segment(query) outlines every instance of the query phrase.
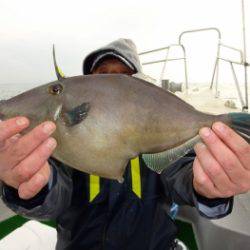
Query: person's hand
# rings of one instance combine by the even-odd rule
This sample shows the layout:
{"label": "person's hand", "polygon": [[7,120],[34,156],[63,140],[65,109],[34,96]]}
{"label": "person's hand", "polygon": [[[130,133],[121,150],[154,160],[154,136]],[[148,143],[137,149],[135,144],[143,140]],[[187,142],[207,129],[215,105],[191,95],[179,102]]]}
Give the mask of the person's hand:
{"label": "person's hand", "polygon": [[35,196],[48,182],[50,175],[50,167],[47,160],[49,158],[56,146],[56,142],[55,139],[50,137],[56,127],[54,123],[50,122],[46,122],[42,123],[25,135],[21,136],[19,133],[29,126],[29,120],[24,117],[17,117],[4,121],[0,121],[0,180],[4,182],[5,184],[18,190],[19,197],[23,199],[29,199]]}
{"label": "person's hand", "polygon": [[200,135],[204,143],[198,143],[195,147],[196,157],[193,164],[193,174],[194,172],[193,187],[197,193],[208,198],[227,198],[238,194],[245,193],[250,190],[250,146],[246,141],[230,128],[221,122],[217,122],[213,124],[212,129],[206,128],[202,128],[200,131]]}

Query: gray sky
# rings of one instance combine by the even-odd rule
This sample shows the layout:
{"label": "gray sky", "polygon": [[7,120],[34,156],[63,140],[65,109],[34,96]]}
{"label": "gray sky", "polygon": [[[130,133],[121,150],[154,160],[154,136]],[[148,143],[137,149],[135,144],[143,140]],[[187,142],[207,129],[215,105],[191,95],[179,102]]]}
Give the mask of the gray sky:
{"label": "gray sky", "polygon": [[[45,83],[56,79],[53,68],[51,51],[53,43],[56,43],[58,63],[66,75],[71,76],[81,74],[82,60],[88,52],[113,40],[121,37],[132,38],[137,45],[139,51],[165,46],[172,43],[177,43],[178,37],[181,31],[191,29],[215,26],[221,30],[224,43],[235,47],[242,48],[241,26],[241,0],[172,0],[136,1],[132,0],[120,1],[99,1],[95,0],[83,1],[45,0],[41,1],[27,0],[0,0],[0,84],[31,84],[35,85]],[[216,37],[211,33],[186,38],[185,42],[188,48],[190,80],[205,82],[210,80],[214,57]],[[177,81],[182,81],[182,69],[181,64],[173,63],[168,67],[168,77]],[[221,81],[231,81],[232,78],[227,65],[222,65]],[[247,16],[247,25],[248,57],[250,54],[250,16]],[[161,71],[159,67],[154,69],[144,68],[149,73],[155,74]],[[250,13],[250,0],[246,0],[246,12]],[[236,56],[225,51],[225,56]],[[178,51],[172,51],[177,56]]]}

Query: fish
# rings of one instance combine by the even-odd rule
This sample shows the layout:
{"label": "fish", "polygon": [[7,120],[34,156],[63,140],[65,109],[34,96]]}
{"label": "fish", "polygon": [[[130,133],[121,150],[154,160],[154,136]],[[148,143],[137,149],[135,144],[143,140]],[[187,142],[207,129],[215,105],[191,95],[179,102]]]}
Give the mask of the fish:
{"label": "fish", "polygon": [[52,156],[56,159],[73,168],[89,174],[97,175],[101,177],[123,181],[123,175],[129,160],[141,155],[150,169],[159,173],[189,152],[200,139],[199,130],[203,127],[211,127],[214,122],[219,121],[223,122],[235,130],[249,142],[250,128],[250,115],[246,113],[233,113],[217,115],[208,114],[197,110],[192,106],[168,91],[137,77],[120,74],[83,75],[71,77],[66,77],[61,74],[56,63],[54,61],[56,71],[58,75],[58,80],[32,89],[6,100],[0,101],[0,119],[4,120],[18,116],[26,116],[30,121],[30,125],[22,134],[26,134],[39,124],[48,120],[56,123],[56,129],[53,135],[57,142],[57,146]]}

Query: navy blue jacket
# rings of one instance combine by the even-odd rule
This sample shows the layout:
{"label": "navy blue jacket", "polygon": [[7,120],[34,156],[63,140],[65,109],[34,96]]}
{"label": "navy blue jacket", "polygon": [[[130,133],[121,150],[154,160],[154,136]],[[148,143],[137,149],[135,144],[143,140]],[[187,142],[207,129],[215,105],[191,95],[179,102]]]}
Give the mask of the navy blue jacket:
{"label": "navy blue jacket", "polygon": [[220,213],[214,214],[213,218],[218,218],[226,215],[231,212],[232,206],[232,199],[218,199],[210,200],[203,197],[199,197],[194,191],[192,185],[192,167],[194,154],[189,154],[174,164],[160,175],[148,169],[140,157],[141,183],[142,190],[140,199],[132,190],[130,164],[126,167],[125,180],[122,184],[114,180],[110,180],[101,178],[100,183],[100,192],[90,203],[89,196],[89,175],[72,169],[53,159],[49,159],[53,170],[53,178],[51,187],[47,186],[35,197],[28,201],[24,201],[18,198],[17,191],[4,185],[3,195],[3,199],[8,206],[17,213],[33,219],[55,219],[57,223],[58,238],[57,249],[83,249],[92,250],[96,249],[115,250],[122,249],[133,250],[137,249],[164,250],[169,249],[177,233],[177,229],[173,221],[168,214],[167,202],[175,202],[181,205],[185,205],[196,206],[199,211],[202,216],[206,216],[203,211],[199,210],[199,203],[205,204],[212,210],[218,206],[228,204],[227,209]]}

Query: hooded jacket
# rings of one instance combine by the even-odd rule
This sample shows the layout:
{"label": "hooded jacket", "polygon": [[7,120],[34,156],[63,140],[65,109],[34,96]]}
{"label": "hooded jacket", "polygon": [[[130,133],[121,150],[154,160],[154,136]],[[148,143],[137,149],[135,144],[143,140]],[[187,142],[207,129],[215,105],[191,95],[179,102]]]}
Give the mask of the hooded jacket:
{"label": "hooded jacket", "polygon": [[118,39],[107,45],[99,49],[92,52],[88,55],[85,58],[83,62],[83,74],[88,75],[86,74],[91,74],[92,71],[96,64],[108,56],[112,56],[115,57],[137,73],[141,72],[142,70],[141,64],[139,58],[135,44],[129,39]]}
{"label": "hooded jacket", "polygon": [[[114,250],[122,249],[133,250],[166,250],[171,248],[177,233],[177,228],[173,220],[168,214],[167,203],[175,203],[179,205],[188,205],[196,207],[200,214],[208,218],[220,218],[230,213],[232,209],[232,199],[207,199],[195,193],[192,185],[193,177],[192,167],[195,156],[193,151],[168,168],[160,175],[148,169],[142,158],[138,157],[137,162],[129,162],[124,175],[124,183],[119,183],[114,180],[110,180],[89,175],[78,171],[52,158],[49,159],[52,171],[49,184],[35,197],[27,201],[19,199],[17,191],[10,187],[4,185],[2,198],[8,207],[18,214],[38,220],[52,219],[56,221],[58,234],[57,249],[71,249],[76,250],[80,249],[93,250],[97,249]],[[136,72],[141,72],[141,67],[136,48],[132,41],[127,39],[120,39],[108,45],[89,54],[83,62],[83,74],[90,74],[94,67],[107,56],[113,56],[119,59],[129,67],[133,67]]]}

